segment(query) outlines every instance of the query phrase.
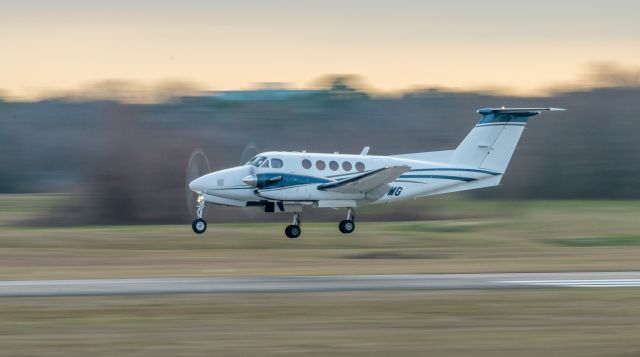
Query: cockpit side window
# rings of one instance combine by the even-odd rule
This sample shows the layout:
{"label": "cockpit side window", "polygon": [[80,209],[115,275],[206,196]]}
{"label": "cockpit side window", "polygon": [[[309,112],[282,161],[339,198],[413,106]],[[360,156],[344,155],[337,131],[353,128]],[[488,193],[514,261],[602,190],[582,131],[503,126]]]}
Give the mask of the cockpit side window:
{"label": "cockpit side window", "polygon": [[273,158],[272,160],[271,158],[271,167],[274,168],[282,168],[283,166],[283,162],[282,160],[277,158]]}
{"label": "cockpit side window", "polygon": [[258,167],[264,163],[264,161],[268,158],[265,156],[256,156],[246,163],[246,165],[252,165],[256,167]]}
{"label": "cockpit side window", "polygon": [[270,166],[269,160],[265,160],[263,164],[259,167],[265,168],[269,168]]}

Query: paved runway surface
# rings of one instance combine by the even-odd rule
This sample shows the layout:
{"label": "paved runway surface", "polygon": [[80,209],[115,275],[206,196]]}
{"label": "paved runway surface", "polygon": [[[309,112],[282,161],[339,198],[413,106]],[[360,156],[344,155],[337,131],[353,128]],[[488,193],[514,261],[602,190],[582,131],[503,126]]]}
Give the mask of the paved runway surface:
{"label": "paved runway surface", "polygon": [[411,289],[485,289],[504,288],[597,287],[640,287],[640,271],[633,272],[537,273],[469,274],[429,274],[306,276],[225,277],[185,278],[152,278],[118,279],[10,281],[0,281],[0,296],[40,296],[142,294],[189,293],[247,293],[270,292],[312,292]]}

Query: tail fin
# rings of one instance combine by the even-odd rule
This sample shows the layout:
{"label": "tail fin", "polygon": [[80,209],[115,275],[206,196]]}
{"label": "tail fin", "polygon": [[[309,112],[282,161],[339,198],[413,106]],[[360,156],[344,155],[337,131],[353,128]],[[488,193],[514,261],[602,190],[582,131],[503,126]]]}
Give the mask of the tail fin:
{"label": "tail fin", "polygon": [[565,110],[558,108],[485,108],[477,111],[483,117],[452,154],[451,162],[460,165],[491,170],[503,173],[506,169],[527,122],[530,117],[540,114],[540,111],[546,111]]}

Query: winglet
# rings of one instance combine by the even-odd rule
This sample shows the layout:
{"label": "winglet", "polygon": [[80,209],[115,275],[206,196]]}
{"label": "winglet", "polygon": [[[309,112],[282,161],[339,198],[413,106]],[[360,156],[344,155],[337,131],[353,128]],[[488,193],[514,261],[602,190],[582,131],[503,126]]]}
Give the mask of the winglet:
{"label": "winglet", "polygon": [[364,156],[368,155],[369,149],[370,151],[370,146],[365,146],[361,152],[360,155]]}

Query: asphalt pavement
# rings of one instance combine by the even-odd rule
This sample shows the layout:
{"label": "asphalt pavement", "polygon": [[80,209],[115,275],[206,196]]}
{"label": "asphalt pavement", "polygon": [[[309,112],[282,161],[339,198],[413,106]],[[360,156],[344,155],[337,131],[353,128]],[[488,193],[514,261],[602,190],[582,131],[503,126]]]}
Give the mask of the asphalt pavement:
{"label": "asphalt pavement", "polygon": [[52,280],[0,281],[0,297],[19,296],[59,296],[92,295],[146,294],[194,293],[254,293],[299,292],[360,291],[391,290],[431,290],[464,289],[533,288],[594,288],[617,287],[640,287],[640,271],[626,271],[624,272],[569,272],[535,273],[462,274],[345,275],[323,276],[273,276],[227,277],[154,278],[108,279]]}

